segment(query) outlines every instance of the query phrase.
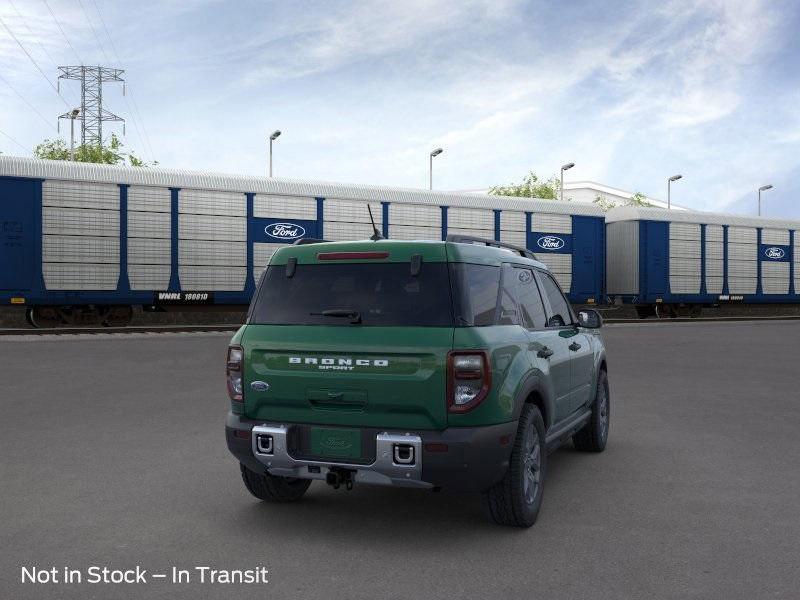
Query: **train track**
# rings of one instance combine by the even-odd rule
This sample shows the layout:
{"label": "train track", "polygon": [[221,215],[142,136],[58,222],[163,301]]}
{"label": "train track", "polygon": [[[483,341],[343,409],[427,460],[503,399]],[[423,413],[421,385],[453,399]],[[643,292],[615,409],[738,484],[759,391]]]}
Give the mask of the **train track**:
{"label": "train track", "polygon": [[[70,327],[33,329],[35,328],[0,328],[0,336],[10,336],[79,335],[127,334],[144,333],[180,333],[203,332],[235,332],[240,325],[220,324],[218,325],[146,325],[122,327]],[[715,322],[763,322],[789,320],[800,320],[800,315],[788,315],[786,316],[736,316],[691,318],[685,317],[666,319],[654,319],[603,318],[605,324],[657,324]]]}

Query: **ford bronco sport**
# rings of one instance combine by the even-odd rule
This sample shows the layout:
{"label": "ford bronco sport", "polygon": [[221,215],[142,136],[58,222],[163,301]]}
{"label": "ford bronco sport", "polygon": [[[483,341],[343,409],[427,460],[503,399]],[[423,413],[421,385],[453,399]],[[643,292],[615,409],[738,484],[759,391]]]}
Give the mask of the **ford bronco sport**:
{"label": "ford bronco sport", "polygon": [[306,243],[278,249],[261,278],[244,326],[233,336],[227,357],[227,383],[231,406],[226,425],[227,445],[239,462],[245,486],[258,499],[276,502],[298,501],[315,478],[338,488],[362,483],[481,492],[488,517],[498,524],[526,527],[535,523],[542,499],[549,453],[570,438],[578,449],[597,453],[605,448],[609,427],[609,392],[600,314],[590,309],[575,314],[552,275],[527,250],[488,240],[452,236],[441,242],[379,240],[375,241]]}

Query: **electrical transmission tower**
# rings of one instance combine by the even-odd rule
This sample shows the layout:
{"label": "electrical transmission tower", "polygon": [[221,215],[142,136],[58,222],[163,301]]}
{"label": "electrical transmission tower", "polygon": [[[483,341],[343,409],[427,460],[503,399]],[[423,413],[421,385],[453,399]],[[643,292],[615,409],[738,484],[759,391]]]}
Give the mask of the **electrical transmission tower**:
{"label": "electrical transmission tower", "polygon": [[82,121],[81,134],[81,145],[101,146],[103,141],[103,122],[123,122],[123,135],[125,130],[125,119],[103,108],[103,84],[107,82],[123,82],[123,96],[125,92],[125,86],[123,76],[124,70],[97,66],[82,66],[59,66],[61,73],[58,78],[59,88],[61,79],[81,81],[81,104],[79,116],[75,117],[68,112],[58,118],[78,118]]}

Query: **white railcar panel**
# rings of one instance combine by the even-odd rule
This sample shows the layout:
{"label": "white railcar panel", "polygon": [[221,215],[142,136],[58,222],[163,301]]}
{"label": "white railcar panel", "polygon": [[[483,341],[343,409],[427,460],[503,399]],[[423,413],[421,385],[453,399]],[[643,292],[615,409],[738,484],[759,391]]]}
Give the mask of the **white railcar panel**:
{"label": "white railcar panel", "polygon": [[749,278],[729,277],[728,280],[728,290],[731,295],[750,294],[756,294],[757,282],[755,278]]}
{"label": "white railcar panel", "polygon": [[437,206],[397,203],[389,204],[389,220],[390,226],[395,225],[434,227],[441,228],[441,221],[442,213],[441,208]]}
{"label": "white railcar panel", "polygon": [[761,262],[762,274],[762,292],[765,294],[789,294],[789,262]]}
{"label": "white railcar panel", "polygon": [[[335,241],[360,240],[365,240],[370,238],[374,233],[371,223],[356,222],[352,223],[344,222],[326,222],[324,225],[324,239]],[[379,233],[381,230],[381,225],[376,223]]]}
{"label": "white railcar panel", "polygon": [[724,244],[722,241],[710,240],[712,241],[706,240],[706,258],[711,259],[722,260],[724,257]]}
{"label": "white railcar panel", "polygon": [[770,229],[762,229],[762,244],[789,245],[790,239],[789,232],[788,230]]}
{"label": "white railcar panel", "polygon": [[706,258],[706,276],[709,277],[709,276],[722,277],[724,276],[724,261],[720,259],[710,259]]}
{"label": "white railcar panel", "polygon": [[670,240],[693,240],[700,241],[701,237],[701,228],[699,224],[687,223],[669,223],[669,236]]}
{"label": "white railcar panel", "polygon": [[695,275],[670,275],[670,291],[674,294],[697,294],[700,290],[700,277],[699,272]]}
{"label": "white railcar panel", "polygon": [[257,194],[254,198],[254,204],[253,209],[254,217],[263,218],[295,219],[304,220],[317,220],[317,203],[315,198],[268,195],[262,194]]}
{"label": "white railcar panel", "polygon": [[171,191],[167,188],[162,188],[146,186],[131,186],[128,190],[128,201],[127,206],[129,211],[158,212],[167,213],[171,213]]}
{"label": "white railcar panel", "polygon": [[448,223],[447,233],[449,234],[477,237],[492,240],[494,240],[494,231],[484,230],[486,229],[468,228],[464,228],[450,227]]}
{"label": "white railcar panel", "polygon": [[42,208],[42,232],[46,235],[68,235],[106,237],[119,237],[119,211],[49,207]]}
{"label": "white railcar panel", "polygon": [[253,246],[253,262],[254,266],[259,272],[268,265],[271,258],[274,253],[281,248],[287,246],[287,244],[275,243],[255,243]]}
{"label": "white railcar panel", "polygon": [[[326,239],[330,239],[327,234],[327,225],[328,221],[350,223],[370,223],[370,218],[367,206],[367,202],[350,200],[334,199],[324,199],[323,208],[325,225]],[[382,204],[378,201],[369,203],[375,222],[380,232],[382,224]]]}
{"label": "white railcar panel", "polygon": [[571,288],[572,264],[572,254],[544,253],[539,253],[535,255],[539,261],[545,264],[561,286],[564,292],[569,292]]}
{"label": "white railcar panel", "polygon": [[241,193],[191,189],[181,189],[178,194],[178,205],[180,213],[203,215],[236,216],[246,217],[246,195]]}
{"label": "white railcar panel", "polygon": [[757,262],[755,261],[728,260],[728,273],[729,277],[735,277],[740,278],[747,277],[751,277],[755,280],[757,276]]}
{"label": "white railcar panel", "polygon": [[185,291],[241,291],[245,287],[247,267],[236,267],[200,266],[186,265],[179,268],[179,273],[181,289]]}
{"label": "white railcar panel", "polygon": [[131,289],[136,291],[147,290],[164,290],[168,289],[171,272],[169,265],[153,264],[129,264],[128,269],[128,276]]}
{"label": "white railcar panel", "polygon": [[723,276],[711,276],[706,278],[706,285],[707,293],[714,294],[721,294],[723,289]]}
{"label": "white railcar panel", "polygon": [[129,243],[132,238],[150,238],[171,239],[171,213],[143,212],[128,212],[128,233]]}
{"label": "white railcar panel", "polygon": [[441,227],[430,227],[406,225],[401,225],[389,224],[389,238],[403,240],[441,240]]}
{"label": "white railcar panel", "polygon": [[695,258],[699,259],[701,256],[701,242],[698,240],[671,239],[669,243],[669,250],[670,260],[675,257],[682,258]]}
{"label": "white railcar panel", "polygon": [[571,215],[543,213],[533,213],[531,219],[531,230],[535,232],[554,233],[572,234],[572,219]]}
{"label": "white railcar panel", "polygon": [[43,235],[42,240],[42,262],[111,263],[119,263],[119,238],[107,237],[69,236]]}
{"label": "white railcar panel", "polygon": [[65,263],[43,263],[42,271],[46,289],[51,290],[116,290],[119,278],[119,264]]}
{"label": "white railcar panel", "polygon": [[171,265],[171,239],[128,238],[128,263],[133,264],[144,265],[148,264],[155,265]]}
{"label": "white railcar panel", "polygon": [[247,242],[208,241],[204,240],[181,240],[179,246],[179,265],[192,265],[199,266],[203,265],[214,266],[247,266]]}
{"label": "white railcar panel", "polygon": [[75,181],[45,180],[42,185],[42,205],[56,207],[105,210],[119,210],[120,189],[118,185]]}
{"label": "white railcar panel", "polygon": [[758,257],[757,255],[758,249],[755,244],[734,244],[728,243],[728,256],[729,260],[746,260],[755,262]]}
{"label": "white railcar panel", "polygon": [[236,217],[188,214],[179,214],[179,239],[200,239],[216,241],[247,241],[247,219]]}
{"label": "white railcar panel", "polygon": [[513,230],[502,230],[501,228],[500,235],[501,241],[515,245],[523,248],[527,247],[527,235],[523,228],[523,231]]}
{"label": "white railcar panel", "polygon": [[[447,214],[448,232],[452,226],[452,229],[464,229],[488,231],[494,232],[494,210],[473,209],[469,208],[449,207]],[[483,237],[487,237],[484,232]],[[492,232],[492,238],[494,237]]]}
{"label": "white railcar panel", "polygon": [[507,231],[526,232],[526,216],[524,212],[518,211],[512,211],[506,210],[501,212],[500,223],[500,227],[501,231]]}
{"label": "white railcar panel", "polygon": [[728,242],[732,243],[753,244],[757,244],[757,232],[756,228],[748,227],[738,227],[732,226],[728,228]]}
{"label": "white railcar panel", "polygon": [[718,241],[722,242],[724,239],[724,228],[719,225],[706,225],[706,241]]}

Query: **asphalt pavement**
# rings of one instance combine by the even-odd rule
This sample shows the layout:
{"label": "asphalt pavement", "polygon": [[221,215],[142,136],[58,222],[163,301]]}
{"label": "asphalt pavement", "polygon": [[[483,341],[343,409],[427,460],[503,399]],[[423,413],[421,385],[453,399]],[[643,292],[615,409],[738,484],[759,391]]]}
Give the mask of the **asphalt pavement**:
{"label": "asphalt pavement", "polygon": [[[674,598],[723,599],[798,598],[800,585],[800,370],[795,364],[800,344],[800,322],[613,325],[605,328],[613,411],[607,452],[590,456],[565,447],[551,456],[543,506],[537,525],[525,531],[498,527],[485,522],[478,497],[369,487],[335,491],[317,482],[299,505],[260,504],[244,490],[235,461],[225,447],[223,425],[228,404],[224,383],[225,334],[169,334],[0,339],[0,542],[0,598],[289,598],[306,599],[370,598],[647,599]],[[73,568],[85,574],[90,566],[143,570],[169,576],[143,584],[21,583],[22,568]],[[197,565],[221,569],[268,569],[269,584],[199,584]],[[191,571],[192,583],[171,584],[171,567]]]}

